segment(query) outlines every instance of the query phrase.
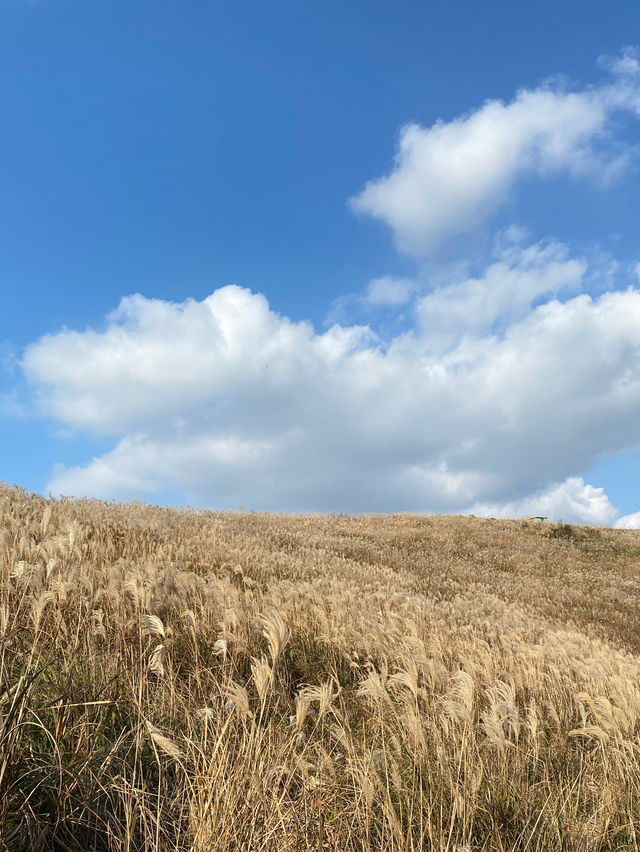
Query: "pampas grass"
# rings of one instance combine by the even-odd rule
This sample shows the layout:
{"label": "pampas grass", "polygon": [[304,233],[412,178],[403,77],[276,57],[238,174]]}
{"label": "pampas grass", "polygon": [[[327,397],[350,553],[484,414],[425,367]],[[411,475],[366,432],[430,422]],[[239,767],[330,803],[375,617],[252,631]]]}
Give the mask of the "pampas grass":
{"label": "pampas grass", "polygon": [[50,500],[0,485],[0,848],[10,850],[158,850],[164,852],[343,850],[350,852],[513,850],[639,850],[640,840],[640,533],[551,524],[407,515],[382,517],[300,516],[194,511],[88,501]]}

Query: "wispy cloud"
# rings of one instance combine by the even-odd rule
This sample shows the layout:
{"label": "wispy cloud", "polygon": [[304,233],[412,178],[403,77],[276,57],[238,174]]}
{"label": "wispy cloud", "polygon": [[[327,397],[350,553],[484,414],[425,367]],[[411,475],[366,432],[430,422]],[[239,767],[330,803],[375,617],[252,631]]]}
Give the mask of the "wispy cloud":
{"label": "wispy cloud", "polygon": [[399,250],[419,260],[427,257],[443,243],[456,235],[473,231],[490,218],[507,199],[517,179],[531,173],[543,179],[562,172],[591,179],[602,184],[613,180],[629,163],[632,152],[612,136],[612,120],[617,112],[637,114],[640,108],[640,68],[636,52],[629,50],[604,64],[615,79],[599,86],[575,91],[558,82],[519,92],[510,103],[490,99],[478,109],[450,121],[439,121],[429,127],[411,123],[401,130],[395,164],[390,174],[372,181],[351,202],[354,210],[385,222],[392,230]]}

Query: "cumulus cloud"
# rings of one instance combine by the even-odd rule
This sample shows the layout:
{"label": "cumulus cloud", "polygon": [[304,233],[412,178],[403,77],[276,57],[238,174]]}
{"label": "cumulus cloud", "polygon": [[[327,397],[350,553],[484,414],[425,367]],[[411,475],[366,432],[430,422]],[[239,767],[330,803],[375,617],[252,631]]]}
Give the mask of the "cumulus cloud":
{"label": "cumulus cloud", "polygon": [[640,510],[638,512],[620,517],[615,523],[614,526],[621,529],[640,529]]}
{"label": "cumulus cloud", "polygon": [[536,300],[578,290],[586,270],[586,262],[569,256],[567,247],[556,242],[545,244],[536,244],[522,249],[516,245],[506,246],[501,250],[499,259],[485,270],[481,277],[468,279],[451,285],[440,287],[419,299],[416,308],[417,318],[425,336],[435,346],[446,347],[458,344],[462,335],[480,336],[495,330],[498,324],[506,325],[524,317]]}
{"label": "cumulus cloud", "polygon": [[[583,294],[534,306],[497,332],[486,333],[485,319],[444,350],[435,350],[429,336],[418,330],[383,343],[366,327],[334,327],[319,335],[308,322],[295,323],[271,311],[265,297],[235,286],[222,288],[203,300],[175,304],[136,296],[125,298],[102,332],[65,330],[42,338],[27,349],[23,363],[25,375],[37,392],[42,412],[67,427],[116,437],[114,450],[82,467],[58,470],[49,486],[55,492],[126,498],[179,489],[191,503],[221,506],[248,505],[254,508],[363,511],[415,510],[455,511],[479,504],[511,503],[590,466],[600,453],[637,444],[636,424],[640,411],[640,290],[608,293],[595,300]],[[532,294],[576,286],[584,267],[553,244],[523,249],[503,261],[499,272],[491,267],[475,283],[506,278],[505,297],[512,312],[510,288]],[[463,315],[459,322],[466,332],[471,327]]]}
{"label": "cumulus cloud", "polygon": [[602,488],[597,488],[585,483],[583,479],[578,477],[571,477],[564,482],[555,485],[520,500],[504,504],[491,505],[479,504],[472,508],[472,514],[489,517],[510,518],[543,516],[559,520],[596,525],[610,525],[617,512]]}
{"label": "cumulus cloud", "polygon": [[265,297],[233,285],[219,289],[200,303],[191,299],[179,304],[133,296],[124,298],[117,310],[108,317],[106,333],[65,331],[45,337],[25,351],[23,367],[26,378],[41,389],[41,404],[45,412],[62,423],[101,434],[116,434],[153,423],[159,426],[204,415],[224,420],[230,407],[242,400],[252,400],[258,408],[263,407],[265,394],[271,404],[283,393],[282,406],[298,396],[291,391],[305,381],[312,381],[372,336],[367,328],[334,328],[322,335],[316,335],[310,323],[294,323],[271,312]]}
{"label": "cumulus cloud", "polygon": [[530,174],[545,177],[563,172],[573,175],[587,175],[601,182],[613,179],[628,163],[630,152],[612,142],[611,128],[613,116],[620,111],[640,112],[640,74],[637,54],[628,49],[622,56],[605,64],[614,76],[613,82],[580,91],[570,91],[558,84],[520,91],[510,103],[490,99],[477,110],[447,122],[441,120],[428,127],[410,123],[401,130],[394,167],[389,174],[370,182],[351,202],[354,210],[378,218],[392,229],[398,249],[414,258],[423,259],[451,237],[475,230],[504,203],[518,178]]}

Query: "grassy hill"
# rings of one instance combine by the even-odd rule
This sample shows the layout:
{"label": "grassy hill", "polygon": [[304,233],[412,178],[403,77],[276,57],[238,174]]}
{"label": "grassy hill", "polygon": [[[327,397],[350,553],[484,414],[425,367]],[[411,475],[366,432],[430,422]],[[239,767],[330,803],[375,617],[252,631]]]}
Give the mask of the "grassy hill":
{"label": "grassy hill", "polygon": [[344,850],[638,850],[640,840],[640,533],[533,522],[411,515],[350,517],[201,512],[88,501],[52,501],[0,485],[0,849],[9,850]]}

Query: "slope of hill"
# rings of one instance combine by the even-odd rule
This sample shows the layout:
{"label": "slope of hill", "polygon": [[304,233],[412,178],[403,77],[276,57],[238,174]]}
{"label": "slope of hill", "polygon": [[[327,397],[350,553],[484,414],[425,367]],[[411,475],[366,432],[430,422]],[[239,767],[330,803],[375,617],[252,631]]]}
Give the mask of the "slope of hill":
{"label": "slope of hill", "polygon": [[8,850],[443,850],[561,850],[638,849],[640,837],[640,533],[520,521],[402,515],[381,517],[301,516],[193,511],[82,501],[51,501],[2,485],[0,502],[0,848]]}

